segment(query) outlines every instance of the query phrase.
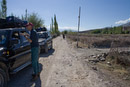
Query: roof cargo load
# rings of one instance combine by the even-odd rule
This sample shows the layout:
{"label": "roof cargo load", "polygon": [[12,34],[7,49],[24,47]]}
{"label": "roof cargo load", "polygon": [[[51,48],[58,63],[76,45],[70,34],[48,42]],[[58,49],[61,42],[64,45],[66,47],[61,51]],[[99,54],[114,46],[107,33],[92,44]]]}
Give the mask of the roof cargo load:
{"label": "roof cargo load", "polygon": [[41,28],[41,27],[35,30],[38,32],[45,31],[47,31],[47,28],[45,27]]}
{"label": "roof cargo load", "polygon": [[25,26],[27,23],[27,21],[22,21],[22,20],[18,18],[13,16],[8,16],[10,17],[6,17],[6,19],[0,19],[0,29],[8,28],[12,28],[25,27]]}

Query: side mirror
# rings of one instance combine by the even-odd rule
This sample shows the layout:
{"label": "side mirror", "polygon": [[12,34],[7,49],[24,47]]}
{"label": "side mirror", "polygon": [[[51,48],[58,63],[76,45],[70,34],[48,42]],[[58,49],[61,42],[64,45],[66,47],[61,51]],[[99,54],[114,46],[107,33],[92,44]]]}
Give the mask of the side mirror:
{"label": "side mirror", "polygon": [[15,38],[14,37],[11,41],[11,45],[18,44],[19,40]]}

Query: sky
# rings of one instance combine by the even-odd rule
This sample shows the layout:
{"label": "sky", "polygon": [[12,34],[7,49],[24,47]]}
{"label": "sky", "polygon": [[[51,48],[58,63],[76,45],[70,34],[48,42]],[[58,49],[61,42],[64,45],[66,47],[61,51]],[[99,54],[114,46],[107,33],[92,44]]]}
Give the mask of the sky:
{"label": "sky", "polygon": [[25,11],[27,8],[29,14],[34,13],[32,12],[38,13],[39,17],[41,17],[44,21],[44,25],[49,28],[49,27],[51,23],[51,19],[56,13],[57,20],[59,27],[59,29],[63,30],[64,29],[68,29],[77,30],[78,24],[79,6],[81,6],[81,14],[80,31],[88,30],[114,26],[118,26],[118,25],[126,23],[130,21],[130,0],[7,0],[7,11],[8,17],[12,13],[17,16],[25,15]]}

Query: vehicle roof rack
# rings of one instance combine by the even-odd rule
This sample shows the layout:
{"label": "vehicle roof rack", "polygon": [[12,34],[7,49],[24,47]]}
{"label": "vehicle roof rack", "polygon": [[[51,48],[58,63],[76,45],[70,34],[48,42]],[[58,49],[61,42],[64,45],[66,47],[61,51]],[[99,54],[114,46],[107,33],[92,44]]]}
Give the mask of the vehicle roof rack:
{"label": "vehicle roof rack", "polygon": [[5,18],[7,19],[0,19],[0,29],[13,28],[18,28],[25,27],[28,22],[27,21],[23,21],[20,19],[16,17],[12,16],[8,16],[8,17]]}
{"label": "vehicle roof rack", "polygon": [[40,28],[42,27],[38,28],[35,30],[38,32],[44,31],[47,31],[47,28],[45,27]]}

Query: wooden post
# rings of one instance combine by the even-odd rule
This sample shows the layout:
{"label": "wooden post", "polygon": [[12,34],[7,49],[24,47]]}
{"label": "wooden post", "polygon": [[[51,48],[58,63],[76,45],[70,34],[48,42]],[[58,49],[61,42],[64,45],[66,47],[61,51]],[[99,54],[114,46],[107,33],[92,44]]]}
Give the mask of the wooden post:
{"label": "wooden post", "polygon": [[78,22],[78,30],[77,43],[77,49],[79,46],[78,47],[79,38],[79,33],[80,23],[80,19],[81,7],[79,7],[79,11]]}

